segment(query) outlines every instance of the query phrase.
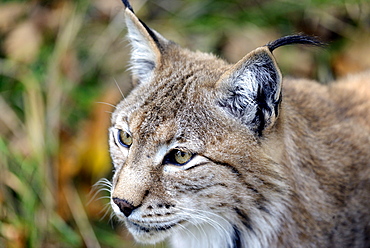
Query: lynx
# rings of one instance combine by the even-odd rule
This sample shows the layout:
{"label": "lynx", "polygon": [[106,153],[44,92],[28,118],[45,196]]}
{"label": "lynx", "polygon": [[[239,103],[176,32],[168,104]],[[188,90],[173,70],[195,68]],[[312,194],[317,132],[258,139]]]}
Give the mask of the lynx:
{"label": "lynx", "polygon": [[137,18],[128,2],[124,0],[128,37],[132,47],[131,60],[131,70],[135,87],[130,94],[116,106],[109,131],[110,152],[114,167],[114,174],[111,186],[111,205],[117,218],[124,221],[128,229],[137,242],[152,244],[166,240],[174,247],[235,247],[370,247],[370,71],[325,86],[309,80],[283,80],[272,51],[280,46],[292,44],[321,45],[315,38],[296,35],[284,37],[253,50],[234,65],[210,54],[189,51],[166,39]]}

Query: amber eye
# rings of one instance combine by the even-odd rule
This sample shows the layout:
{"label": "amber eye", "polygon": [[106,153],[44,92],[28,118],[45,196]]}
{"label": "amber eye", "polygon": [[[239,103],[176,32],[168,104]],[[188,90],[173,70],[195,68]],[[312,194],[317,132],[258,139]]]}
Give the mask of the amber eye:
{"label": "amber eye", "polygon": [[130,134],[122,130],[118,130],[118,139],[120,144],[125,147],[130,147],[133,141],[133,140]]}
{"label": "amber eye", "polygon": [[182,165],[186,163],[192,158],[193,154],[189,152],[185,152],[180,150],[174,150],[173,152],[173,156],[174,160],[177,164]]}

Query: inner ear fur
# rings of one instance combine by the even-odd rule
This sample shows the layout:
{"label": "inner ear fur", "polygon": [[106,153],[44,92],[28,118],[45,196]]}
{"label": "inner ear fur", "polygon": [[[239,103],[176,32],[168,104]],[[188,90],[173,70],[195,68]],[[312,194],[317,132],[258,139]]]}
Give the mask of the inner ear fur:
{"label": "inner ear fur", "polygon": [[236,118],[240,120],[254,132],[261,136],[264,130],[274,124],[278,115],[281,98],[282,76],[274,58],[268,47],[264,46],[257,49],[248,54],[233,66],[225,73],[221,77],[217,84],[219,94],[218,99],[219,104],[232,118]]}
{"label": "inner ear fur", "polygon": [[132,73],[133,79],[134,84],[148,83],[152,79],[154,70],[158,67],[161,62],[162,52],[164,48],[168,41],[155,31],[151,29],[135,15],[130,5],[125,5],[125,9],[124,12],[126,21],[127,29],[127,36],[132,48],[131,52],[130,69]]}

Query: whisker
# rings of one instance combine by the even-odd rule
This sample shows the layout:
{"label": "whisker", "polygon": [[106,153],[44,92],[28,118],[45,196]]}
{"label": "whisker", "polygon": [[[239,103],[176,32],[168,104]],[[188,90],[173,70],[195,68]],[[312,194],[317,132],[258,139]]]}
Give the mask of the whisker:
{"label": "whisker", "polygon": [[103,102],[97,102],[95,103],[104,104],[110,106],[116,109],[117,107],[114,105],[109,103]]}
{"label": "whisker", "polygon": [[199,242],[199,240],[198,239],[193,232],[192,232],[187,228],[183,225],[178,223],[177,225],[182,229],[188,233],[196,240],[197,240],[198,244]]}
{"label": "whisker", "polygon": [[115,78],[114,77],[114,81],[123,99],[124,97],[125,99],[125,97],[122,91],[117,82]]}
{"label": "whisker", "polygon": [[226,229],[224,229],[224,227],[217,222],[210,218],[204,215],[195,214],[191,214],[191,215],[194,219],[198,219],[203,221],[203,222],[207,223],[213,227],[221,234],[222,234],[221,231],[227,233]]}
{"label": "whisker", "polygon": [[[191,219],[187,220],[196,227],[199,231],[203,233],[204,236],[206,236],[206,233],[204,229],[200,224],[200,223],[193,222],[195,221]],[[197,218],[194,216],[190,216],[193,217],[194,217],[196,218],[192,218],[194,219],[198,219]],[[203,221],[205,222],[204,219]]]}
{"label": "whisker", "polygon": [[[207,223],[217,230],[220,234],[220,235],[227,234],[228,234],[228,232],[220,223],[209,217],[206,215],[212,215],[210,216],[216,217],[226,222],[228,222],[226,219],[221,216],[211,212],[203,210],[196,210],[188,208],[181,207],[177,207],[177,209],[182,210],[187,215],[194,220],[195,219],[201,220],[203,222]],[[196,226],[198,226],[198,224],[196,223],[192,223],[189,219],[189,223],[190,222]]]}
{"label": "whisker", "polygon": [[97,200],[108,199],[112,198],[109,196],[102,196],[98,198],[97,199]]}
{"label": "whisker", "polygon": [[96,182],[93,186],[94,187],[99,186],[103,186],[101,185],[105,186],[109,186],[107,187],[112,188],[112,182],[106,178],[102,178]]}
{"label": "whisker", "polygon": [[108,179],[104,178],[103,178],[93,185],[91,190],[89,194],[90,199],[87,204],[88,205],[95,201],[106,198],[110,198],[108,196],[104,196],[97,198],[98,195],[102,192],[106,192],[110,193],[112,189],[112,184]]}
{"label": "whisker", "polygon": [[188,210],[194,212],[202,212],[206,214],[211,215],[215,217],[219,218],[226,222],[228,222],[228,220],[221,216],[212,212],[199,209],[193,209],[181,207],[178,208],[182,208],[184,210]]}
{"label": "whisker", "polygon": [[112,213],[110,205],[110,201],[109,203],[105,204],[105,206],[101,211],[100,213],[104,211],[104,214],[100,219],[101,222],[108,214],[109,213],[110,213],[110,217],[109,220],[110,220],[113,213]]}
{"label": "whisker", "polygon": [[109,222],[111,224],[112,230],[114,227],[114,223],[112,222],[114,222],[113,218],[115,218],[115,213],[112,211],[110,215]]}

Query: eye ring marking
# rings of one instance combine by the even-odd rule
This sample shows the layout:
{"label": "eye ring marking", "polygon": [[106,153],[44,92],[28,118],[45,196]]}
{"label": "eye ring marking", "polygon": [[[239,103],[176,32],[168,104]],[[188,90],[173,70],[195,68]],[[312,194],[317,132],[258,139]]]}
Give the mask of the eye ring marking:
{"label": "eye ring marking", "polygon": [[128,148],[132,145],[133,141],[132,136],[127,132],[123,130],[119,129],[117,134],[117,138],[121,146],[122,145],[124,147]]}
{"label": "eye ring marking", "polygon": [[171,152],[166,155],[164,160],[163,163],[164,164],[171,164],[179,166],[182,166],[186,164],[193,158],[194,154],[190,152],[178,149],[173,149]]}

